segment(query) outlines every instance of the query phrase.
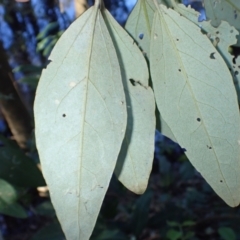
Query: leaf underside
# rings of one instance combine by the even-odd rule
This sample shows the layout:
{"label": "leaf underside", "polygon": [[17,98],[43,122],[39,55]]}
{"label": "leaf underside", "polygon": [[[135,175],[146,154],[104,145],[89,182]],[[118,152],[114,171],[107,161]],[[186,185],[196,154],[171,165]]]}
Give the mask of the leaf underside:
{"label": "leaf underside", "polygon": [[37,146],[40,156],[44,176],[49,187],[51,199],[62,227],[67,239],[78,239],[85,240],[89,239],[95,224],[99,211],[113,172],[125,133],[127,118],[125,99],[118,60],[114,47],[100,11],[96,5],[88,10],[68,28],[57,43],[50,57],[51,62],[43,72],[38,87],[34,106]]}
{"label": "leaf underside", "polygon": [[114,19],[106,9],[103,14],[117,52],[121,71],[126,99],[128,119],[126,132],[115,170],[115,172],[119,180],[130,190],[137,194],[141,194],[146,190],[152,166],[154,149],[155,123],[155,101],[152,89],[148,85],[148,80],[149,76],[147,64],[141,52],[136,45],[133,40],[119,24]]}
{"label": "leaf underside", "polygon": [[[239,151],[240,120],[236,93],[231,76],[227,67],[220,55],[208,39],[201,33],[199,28],[188,20],[171,9],[167,9],[162,4],[155,14],[154,18],[151,38],[150,61],[150,65],[156,101],[162,117],[166,122],[173,133],[177,141],[182,147],[186,149],[186,154],[192,163],[208,182],[219,196],[230,206],[238,206],[240,199],[239,189],[240,185]],[[214,54],[214,58],[210,57]]]}

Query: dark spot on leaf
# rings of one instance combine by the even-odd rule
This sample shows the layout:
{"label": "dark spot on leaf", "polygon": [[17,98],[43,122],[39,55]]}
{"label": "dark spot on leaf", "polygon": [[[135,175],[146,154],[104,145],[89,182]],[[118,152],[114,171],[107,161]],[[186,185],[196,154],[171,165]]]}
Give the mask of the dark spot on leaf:
{"label": "dark spot on leaf", "polygon": [[215,52],[214,52],[210,54],[210,59],[215,59],[215,55],[214,57]]}
{"label": "dark spot on leaf", "polygon": [[216,34],[219,34],[219,31],[217,31]]}
{"label": "dark spot on leaf", "polygon": [[200,122],[202,120],[199,118],[197,118],[197,121]]}
{"label": "dark spot on leaf", "polygon": [[178,69],[179,72],[181,72],[181,69]]}
{"label": "dark spot on leaf", "polygon": [[238,17],[237,12],[235,9],[234,14],[234,18],[237,19],[237,15]]}
{"label": "dark spot on leaf", "polygon": [[66,117],[66,114],[63,114],[62,117]]}
{"label": "dark spot on leaf", "polygon": [[129,80],[133,86],[135,86],[139,85],[145,88],[146,89],[147,89],[149,88],[145,86],[139,81],[137,81],[133,79],[129,79]]}
{"label": "dark spot on leaf", "polygon": [[133,86],[136,86],[136,81],[133,79],[129,79],[129,80]]}
{"label": "dark spot on leaf", "polygon": [[236,71],[233,73],[237,76],[239,73],[240,72]]}
{"label": "dark spot on leaf", "polygon": [[176,39],[176,41],[179,41],[179,39]]}
{"label": "dark spot on leaf", "polygon": [[230,30],[230,33],[233,33],[233,30]]}
{"label": "dark spot on leaf", "polygon": [[207,148],[211,150],[212,148],[212,147],[207,145]]}
{"label": "dark spot on leaf", "polygon": [[224,180],[220,180],[221,184],[223,181]]}
{"label": "dark spot on leaf", "polygon": [[143,40],[142,39],[144,38],[144,34],[142,33],[139,34],[139,39]]}

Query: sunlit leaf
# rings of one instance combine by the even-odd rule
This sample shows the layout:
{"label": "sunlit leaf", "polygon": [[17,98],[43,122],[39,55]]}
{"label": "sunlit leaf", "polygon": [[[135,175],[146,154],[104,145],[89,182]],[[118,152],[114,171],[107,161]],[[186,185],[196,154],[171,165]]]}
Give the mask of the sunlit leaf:
{"label": "sunlit leaf", "polygon": [[133,40],[113,18],[107,10],[104,13],[104,14],[108,28],[113,40],[117,53],[121,70],[126,100],[128,117],[127,128],[115,171],[118,178],[128,189],[136,193],[141,194],[145,191],[152,167],[154,148],[155,124],[155,101],[152,89],[148,85],[149,74],[146,62],[141,52],[135,44]]}
{"label": "sunlit leaf", "polygon": [[[239,166],[240,156],[239,142],[240,130],[240,120],[236,92],[234,87],[232,78],[224,61],[209,40],[201,32],[197,26],[171,9],[167,9],[162,4],[155,14],[151,39],[151,51],[150,58],[151,72],[157,104],[163,118],[170,128],[181,147],[186,149],[186,155],[195,167],[203,176],[221,198],[231,206],[238,206],[240,199],[239,189],[240,185],[240,170]],[[214,54],[214,58],[210,57]]]}
{"label": "sunlit leaf", "polygon": [[125,132],[127,119],[126,114],[126,106],[119,64],[115,50],[97,3],[70,26],[57,43],[50,57],[51,62],[42,74],[37,91],[34,110],[35,116],[37,146],[39,151],[43,172],[50,190],[51,199],[67,239],[89,239],[96,221],[99,211],[115,166]]}

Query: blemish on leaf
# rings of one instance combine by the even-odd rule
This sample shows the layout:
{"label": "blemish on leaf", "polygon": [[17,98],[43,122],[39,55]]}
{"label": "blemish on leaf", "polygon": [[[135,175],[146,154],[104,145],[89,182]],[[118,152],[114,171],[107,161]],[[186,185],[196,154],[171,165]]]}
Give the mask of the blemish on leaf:
{"label": "blemish on leaf", "polygon": [[139,34],[139,39],[143,40],[142,39],[144,38],[144,34],[142,33]]}
{"label": "blemish on leaf", "polygon": [[237,76],[239,73],[240,72],[236,71],[233,73]]}
{"label": "blemish on leaf", "polygon": [[66,116],[66,114],[64,114],[61,116],[65,118]]}
{"label": "blemish on leaf", "polygon": [[214,55],[216,53],[214,52],[210,54],[210,59],[216,59]]}
{"label": "blemish on leaf", "polygon": [[181,69],[178,69],[179,72],[181,72]]}
{"label": "blemish on leaf", "polygon": [[179,41],[178,37],[176,40],[177,41]]}
{"label": "blemish on leaf", "polygon": [[202,120],[199,118],[197,118],[197,121],[200,122]]}
{"label": "blemish on leaf", "polygon": [[223,181],[224,180],[220,180],[221,184]]}
{"label": "blemish on leaf", "polygon": [[212,148],[212,147],[207,145],[207,148],[211,150]]}
{"label": "blemish on leaf", "polygon": [[155,32],[154,37],[155,41],[158,37],[158,36]]}
{"label": "blemish on leaf", "polygon": [[56,99],[55,101],[55,105],[56,103],[57,105],[61,102],[60,101]]}

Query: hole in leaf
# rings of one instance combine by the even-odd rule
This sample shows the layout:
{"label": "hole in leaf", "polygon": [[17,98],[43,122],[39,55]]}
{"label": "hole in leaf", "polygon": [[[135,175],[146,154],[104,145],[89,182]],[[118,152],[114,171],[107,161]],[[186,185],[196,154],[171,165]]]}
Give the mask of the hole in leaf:
{"label": "hole in leaf", "polygon": [[139,39],[143,40],[142,39],[144,38],[144,34],[142,33],[139,34]]}
{"label": "hole in leaf", "polygon": [[210,54],[210,59],[215,59],[215,55],[214,57],[215,52],[214,52]]}
{"label": "hole in leaf", "polygon": [[197,121],[200,122],[202,120],[199,118],[197,118]]}
{"label": "hole in leaf", "polygon": [[66,117],[66,114],[63,114],[62,117]]}

